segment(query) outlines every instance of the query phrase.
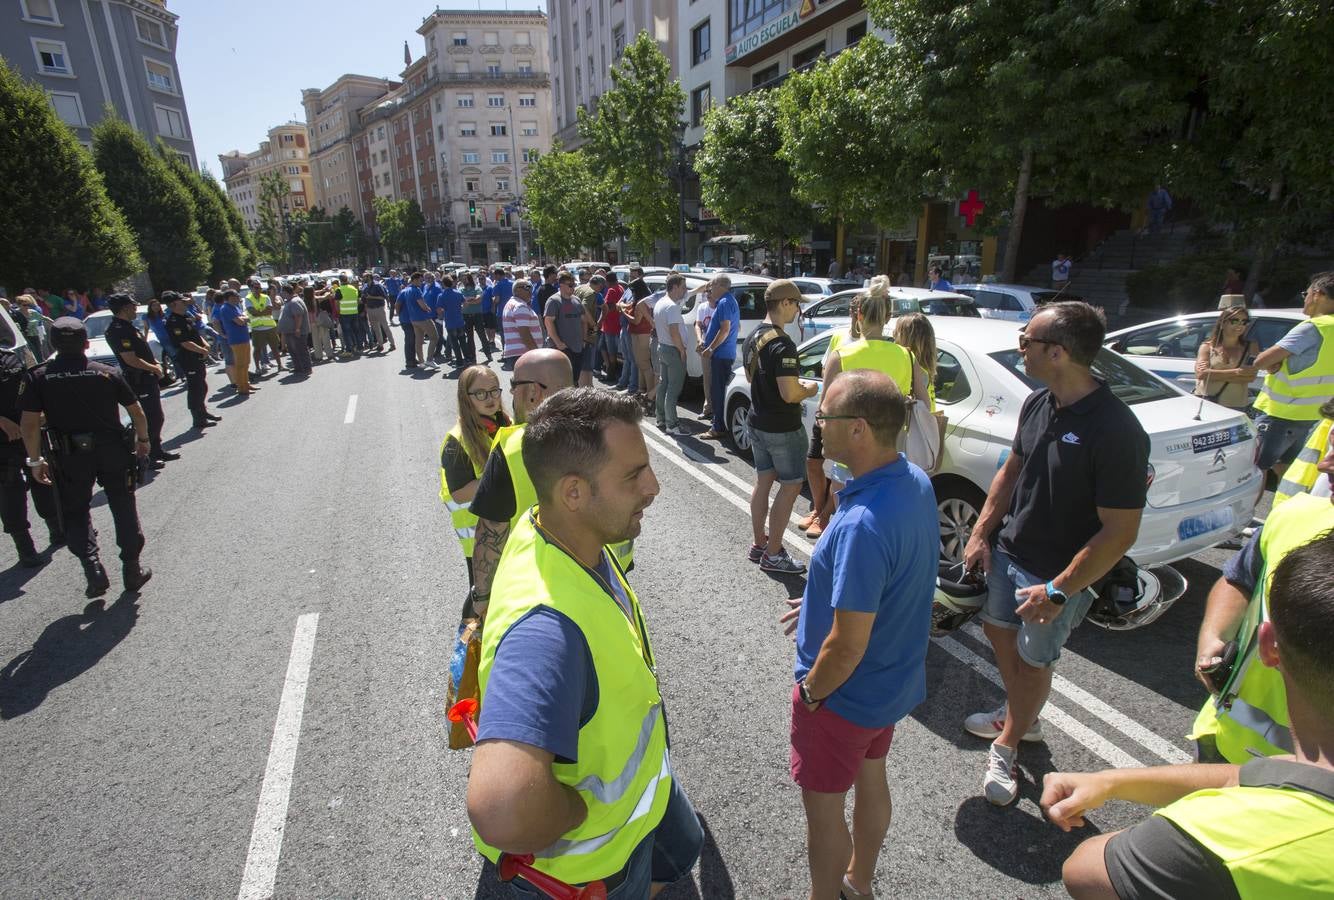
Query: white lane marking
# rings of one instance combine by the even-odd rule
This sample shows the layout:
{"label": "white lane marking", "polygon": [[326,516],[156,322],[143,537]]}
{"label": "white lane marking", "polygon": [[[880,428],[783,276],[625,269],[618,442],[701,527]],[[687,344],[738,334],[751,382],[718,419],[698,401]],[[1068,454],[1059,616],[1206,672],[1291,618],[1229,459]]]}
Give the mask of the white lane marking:
{"label": "white lane marking", "polygon": [[[750,507],[748,494],[744,499],[727,490],[692,465],[678,454],[675,445],[668,447],[663,446],[663,439],[653,434],[647,444],[654,449],[665,459],[702,483],[739,510],[744,513],[748,522],[750,515]],[[789,529],[785,529],[783,537],[783,541],[790,549],[808,557],[812,554],[810,540]]]}
{"label": "white lane marking", "polygon": [[[1119,748],[1065,712],[1049,700],[1042,710],[1041,717],[1062,731],[1114,768],[1139,768],[1143,765],[1139,760]],[[963,662],[1003,690],[1004,685],[997,669],[970,649],[952,639],[932,638],[933,643]]]}
{"label": "white lane marking", "polygon": [[353,394],[349,396],[349,398],[344,420],[344,424],[352,424],[355,418],[358,396],[359,395]]}
{"label": "white lane marking", "polygon": [[[1129,738],[1170,762],[1189,762],[1192,758],[1182,750],[1106,704],[1061,676],[1055,674],[1052,685],[1056,690]],[[1042,716],[1111,765],[1122,767],[1143,765],[1134,758],[1048,701]],[[692,465],[679,454],[680,448],[648,427],[641,427],[650,445],[670,462],[704,484],[749,517],[749,496],[742,500],[706,474],[720,468],[716,466],[701,467]],[[933,639],[938,645],[1004,689],[998,670],[983,658],[954,640]],[[784,543],[791,549],[809,558],[813,549],[811,542],[789,529],[784,533]],[[985,637],[975,625],[966,626],[974,636]],[[726,473],[738,482],[736,476]]]}
{"label": "white lane marking", "polygon": [[[1052,687],[1059,693],[1169,763],[1193,763],[1193,756],[1121,713],[1059,674],[1054,674]],[[977,640],[988,643],[983,630],[973,622],[964,627],[964,631]]]}
{"label": "white lane marking", "polygon": [[286,819],[293,773],[319,613],[308,613],[298,617],[287,671],[279,706],[238,898],[242,900],[257,900],[273,896]]}

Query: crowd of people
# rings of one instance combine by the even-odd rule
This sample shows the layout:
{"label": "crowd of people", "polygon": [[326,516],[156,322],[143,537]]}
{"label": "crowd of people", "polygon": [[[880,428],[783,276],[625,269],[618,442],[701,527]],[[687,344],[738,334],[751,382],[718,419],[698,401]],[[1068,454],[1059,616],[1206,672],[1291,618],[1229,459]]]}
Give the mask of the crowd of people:
{"label": "crowd of people", "polygon": [[[575,885],[601,880],[611,897],[646,897],[690,872],[704,836],[668,758],[660,671],[630,575],[643,514],[660,490],[639,425],[648,408],[665,428],[677,411],[653,400],[643,377],[621,382],[621,392],[578,385],[587,365],[632,365],[623,343],[598,339],[590,359],[586,342],[603,323],[579,297],[575,275],[552,270],[543,280],[545,322],[515,311],[526,336],[512,352],[512,418],[494,371],[469,367],[459,381],[460,422],[441,447],[441,493],[470,564],[465,617],[478,622],[476,743],[467,798],[477,848],[494,862],[510,855],[530,866],[514,883],[519,896],[540,892],[544,877]],[[941,610],[936,502],[928,475],[904,453],[904,425],[913,404],[930,405],[934,347],[929,323],[901,319],[888,337],[887,283],[871,280],[825,361],[823,389],[802,378],[785,327],[801,300],[795,284],[781,279],[766,286],[766,320],[737,348],[724,276],[712,282],[697,348],[722,365],[706,367],[713,413],[739,353],[751,389],[754,466],[751,561],[782,575],[805,571],[783,548],[783,533],[803,483],[811,484],[816,542],[804,588],[780,622],[796,642],[790,735],[790,773],[803,794],[812,900],[873,897],[874,869],[891,821],[886,762],[896,724],[926,699],[925,658],[935,610]],[[1143,824],[1083,842],[1065,865],[1065,885],[1075,897],[1105,897],[1208,896],[1329,896],[1334,890],[1326,859],[1334,847],[1334,704],[1327,695],[1334,638],[1334,440],[1334,377],[1312,378],[1309,366],[1334,354],[1334,277],[1317,276],[1307,296],[1310,329],[1259,363],[1270,372],[1261,396],[1261,454],[1310,464],[1212,588],[1200,633],[1196,674],[1211,693],[1193,729],[1201,765],[1047,776],[1041,802],[1054,824],[1068,831],[1109,798],[1165,807]],[[1041,385],[1024,403],[1017,432],[967,544],[963,569],[976,583],[977,609],[1005,688],[1003,704],[962,716],[962,729],[989,742],[980,793],[999,807],[1018,798],[1020,746],[1045,739],[1040,720],[1062,649],[1136,539],[1147,496],[1148,437],[1130,409],[1092,371],[1106,331],[1102,312],[1080,301],[1047,304],[1026,324],[1017,341],[1026,373]],[[684,283],[670,283],[664,297],[643,306],[668,325],[648,354],[663,379],[687,337],[660,303],[678,301]],[[806,436],[799,403],[817,395],[817,435]],[[629,325],[642,314],[632,280],[629,304],[614,299]],[[603,276],[587,285],[604,303],[617,283]],[[852,828],[844,817],[848,792],[853,794]],[[1277,451],[1269,431],[1286,434]]]}

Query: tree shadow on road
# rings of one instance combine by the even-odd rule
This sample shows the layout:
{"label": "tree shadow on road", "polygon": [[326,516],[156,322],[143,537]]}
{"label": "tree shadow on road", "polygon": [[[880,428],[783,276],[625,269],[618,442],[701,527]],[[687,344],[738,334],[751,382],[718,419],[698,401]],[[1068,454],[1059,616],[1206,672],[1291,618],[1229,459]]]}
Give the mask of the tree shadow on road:
{"label": "tree shadow on road", "polygon": [[[699,816],[699,821],[704,833],[704,841],[699,859],[694,871],[694,877],[686,877],[665,889],[659,896],[663,900],[735,900],[736,894],[730,874],[707,821],[703,816]],[[484,862],[473,900],[510,900],[517,895],[498,878],[496,867],[488,861]]]}
{"label": "tree shadow on road", "polygon": [[0,670],[0,719],[8,720],[37,709],[53,689],[71,681],[90,669],[125,638],[137,623],[138,616],[137,593],[125,592],[109,608],[99,599],[88,604],[81,613],[65,616],[48,625],[31,648],[19,654]]}

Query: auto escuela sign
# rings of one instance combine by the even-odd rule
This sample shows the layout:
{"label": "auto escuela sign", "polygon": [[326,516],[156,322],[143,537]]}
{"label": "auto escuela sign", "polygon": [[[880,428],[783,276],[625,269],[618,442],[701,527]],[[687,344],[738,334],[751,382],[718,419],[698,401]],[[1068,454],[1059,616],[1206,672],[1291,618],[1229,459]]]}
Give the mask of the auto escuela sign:
{"label": "auto escuela sign", "polygon": [[781,17],[746,35],[740,41],[726,46],[725,59],[728,64],[777,38],[794,28],[815,11],[817,0],[802,0],[798,8],[784,13]]}

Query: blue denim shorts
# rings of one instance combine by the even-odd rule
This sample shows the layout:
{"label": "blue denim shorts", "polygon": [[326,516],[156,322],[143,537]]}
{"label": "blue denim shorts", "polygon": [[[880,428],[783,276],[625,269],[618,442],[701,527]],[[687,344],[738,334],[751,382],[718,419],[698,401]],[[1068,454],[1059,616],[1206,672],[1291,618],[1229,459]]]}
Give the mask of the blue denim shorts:
{"label": "blue denim shorts", "polygon": [[[624,869],[616,875],[624,879],[607,893],[608,900],[643,900],[649,896],[652,883],[671,884],[686,876],[697,861],[703,845],[704,833],[696,813],[674,777],[664,817],[656,829],[642,840],[632,853]],[[511,894],[523,898],[542,897],[546,896],[518,877],[510,882]]]}
{"label": "blue denim shorts", "polygon": [[1279,463],[1290,464],[1294,461],[1317,423],[1313,421],[1295,421],[1278,418],[1262,413],[1256,417],[1255,424],[1257,435],[1257,449],[1256,466],[1264,472]]}
{"label": "blue denim shorts", "polygon": [[804,481],[808,441],[804,426],[794,431],[777,433],[762,431],[748,425],[755,470],[759,473],[775,471],[777,479],[781,484],[799,483]]}
{"label": "blue denim shorts", "polygon": [[1040,668],[1051,667],[1056,661],[1071,632],[1083,619],[1094,599],[1093,591],[1086,589],[1070,596],[1064,608],[1054,621],[1043,624],[1024,620],[1015,612],[1020,604],[1015,595],[1016,590],[1045,582],[1021,568],[1005,552],[992,548],[991,569],[987,574],[988,594],[979,617],[992,625],[1018,631],[1018,653],[1029,665]]}

